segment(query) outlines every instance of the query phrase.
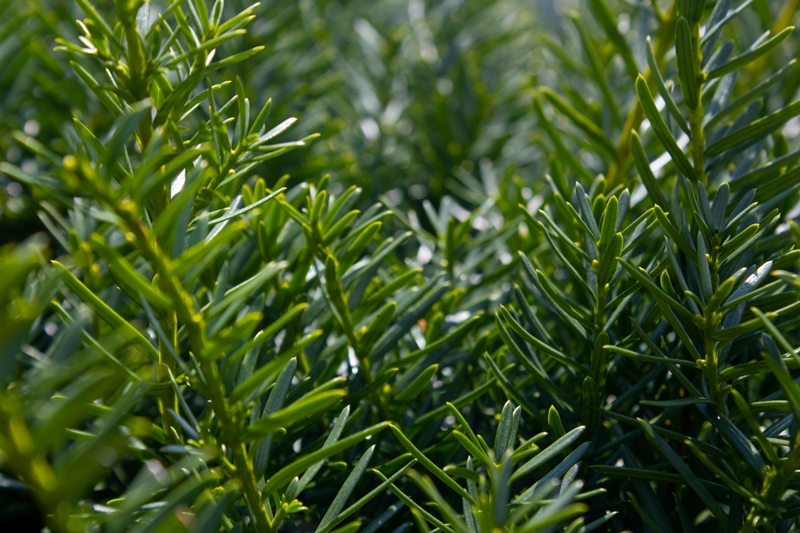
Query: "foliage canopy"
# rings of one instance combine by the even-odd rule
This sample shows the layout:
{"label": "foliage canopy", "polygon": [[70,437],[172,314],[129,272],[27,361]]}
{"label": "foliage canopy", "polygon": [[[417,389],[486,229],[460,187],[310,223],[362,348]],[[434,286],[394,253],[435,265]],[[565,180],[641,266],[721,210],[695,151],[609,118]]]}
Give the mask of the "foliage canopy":
{"label": "foliage canopy", "polygon": [[9,1],[0,6],[0,128],[3,241],[0,258],[0,513],[11,521],[24,502],[26,527],[61,532],[253,531],[507,533],[618,531],[798,532],[800,511],[799,254],[800,174],[798,75],[792,22],[800,1],[576,0],[557,13],[512,0],[324,2],[244,4],[237,0]]}

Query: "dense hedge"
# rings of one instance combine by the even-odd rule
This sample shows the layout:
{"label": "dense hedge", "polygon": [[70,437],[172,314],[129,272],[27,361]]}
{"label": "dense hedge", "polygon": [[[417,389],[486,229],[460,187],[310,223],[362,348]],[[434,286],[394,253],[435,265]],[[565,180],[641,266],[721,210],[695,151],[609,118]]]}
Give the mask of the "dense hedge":
{"label": "dense hedge", "polygon": [[800,171],[798,78],[791,24],[800,2],[669,0],[636,1],[588,0],[531,6],[520,0],[297,2],[247,6],[241,1],[11,0],[0,5],[0,182],[3,186],[0,261],[0,517],[19,531],[237,531],[395,532],[798,531],[800,463],[798,356]]}

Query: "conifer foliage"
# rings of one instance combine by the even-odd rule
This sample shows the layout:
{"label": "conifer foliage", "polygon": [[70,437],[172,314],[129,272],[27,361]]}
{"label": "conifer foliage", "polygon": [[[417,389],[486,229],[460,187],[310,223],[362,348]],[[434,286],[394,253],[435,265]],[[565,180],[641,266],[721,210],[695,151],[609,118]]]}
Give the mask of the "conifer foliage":
{"label": "conifer foliage", "polygon": [[[726,0],[576,1],[558,28],[522,26],[531,8],[512,1],[411,2],[401,17],[395,0],[340,5],[304,0],[294,7],[199,0],[12,2],[0,7],[0,85],[8,96],[0,103],[3,209],[34,211],[41,229],[0,249],[0,515],[16,520],[21,502],[32,502],[25,527],[56,532],[374,532],[519,533],[614,531],[798,532],[800,490],[799,261],[800,151],[796,137],[800,106],[792,20],[799,3]],[[431,198],[402,197],[414,171]],[[321,136],[293,114],[298,108],[313,115]],[[294,89],[304,93],[305,108],[287,103]],[[312,23],[322,10],[331,23],[324,31]],[[325,42],[344,41],[333,60]]]}

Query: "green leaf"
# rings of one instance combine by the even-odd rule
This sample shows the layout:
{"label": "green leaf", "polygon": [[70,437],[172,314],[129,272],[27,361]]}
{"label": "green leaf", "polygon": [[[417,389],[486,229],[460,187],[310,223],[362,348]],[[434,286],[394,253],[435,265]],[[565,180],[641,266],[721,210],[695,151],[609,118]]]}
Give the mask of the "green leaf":
{"label": "green leaf", "polygon": [[328,409],[346,395],[346,390],[331,390],[312,395],[263,418],[255,423],[250,424],[242,434],[243,438],[248,439],[266,436],[274,432],[280,427],[286,427],[292,423],[315,415]]}
{"label": "green leaf", "polygon": [[648,528],[652,529],[655,533],[665,533],[665,530],[656,525],[653,519],[658,516],[651,516],[641,507],[636,499],[632,493],[628,492],[627,494],[630,502],[636,511],[640,516]]}
{"label": "green leaf", "polygon": [[344,232],[347,228],[360,213],[358,210],[353,210],[348,213],[331,226],[329,230],[324,235],[322,244],[325,246],[329,245]]}
{"label": "green leaf", "polygon": [[[451,402],[456,408],[460,408],[464,406],[469,405],[478,398],[483,395],[495,386],[496,380],[491,378],[475,389]],[[443,405],[421,416],[412,422],[412,426],[422,425],[445,417],[449,409],[448,405]]]}
{"label": "green leaf", "polygon": [[645,420],[639,419],[639,423],[650,441],[658,448],[661,453],[672,465],[686,482],[705,504],[720,523],[723,528],[730,533],[734,533],[734,529],[730,521],[728,516],[719,504],[688,466],[660,436],[656,434],[651,426]]}
{"label": "green leaf", "polygon": [[412,469],[408,474],[412,479],[428,496],[436,506],[441,514],[447,519],[448,523],[452,524],[456,531],[467,531],[467,527],[460,516],[441,495],[436,487],[430,479],[426,476],[421,475]]}
{"label": "green leaf", "polygon": [[483,312],[479,311],[474,315],[457,326],[448,331],[447,334],[428,344],[422,349],[412,352],[388,366],[386,368],[402,368],[414,363],[423,357],[438,350],[447,348],[454,345],[469,332],[473,330],[476,326],[483,318]]}
{"label": "green leaf", "polygon": [[[693,368],[700,368],[697,364],[692,361],[674,358],[668,358],[662,355],[652,355],[642,354],[616,346],[611,346],[609,345],[604,347],[611,352],[635,359],[651,362],[668,364],[673,365],[684,365]],[[651,400],[644,400],[649,402]]]}
{"label": "green leaf", "polygon": [[736,426],[731,420],[724,416],[713,407],[708,409],[702,409],[706,412],[706,416],[711,423],[722,435],[731,447],[751,470],[762,478],[766,475],[766,465],[755,447],[750,441]]}
{"label": "green leaf", "polygon": [[441,297],[450,288],[450,284],[446,282],[437,287],[427,296],[420,302],[400,318],[395,324],[388,328],[376,343],[369,356],[370,360],[375,361],[387,353],[417,322]]}
{"label": "green leaf", "polygon": [[324,286],[327,290],[326,299],[333,314],[351,345],[357,345],[352,319],[344,290],[341,282],[337,273],[337,263],[335,259],[332,255],[327,255],[325,259],[325,281]]}
{"label": "green leaf", "polygon": [[505,375],[494,360],[488,353],[483,353],[483,360],[488,364],[496,378],[497,382],[509,398],[520,404],[530,415],[540,419],[543,418],[541,414],[524,396],[520,394],[514,385]]}
{"label": "green leaf", "polygon": [[317,527],[316,532],[320,532],[333,525],[347,500],[365,471],[372,456],[375,450],[375,445],[369,447],[359,460],[353,470],[343,484]]}
{"label": "green leaf", "polygon": [[574,413],[577,409],[571,397],[555,383],[552,381],[545,371],[540,361],[534,361],[526,355],[514,340],[505,326],[499,315],[496,315],[495,324],[502,340],[517,359],[522,364],[539,386],[543,387],[560,405],[564,406]]}
{"label": "green leaf", "polygon": [[686,445],[704,465],[727,485],[732,491],[748,500],[755,499],[754,495],[748,491],[739,483],[724,472],[699,450],[693,442],[687,440]]}
{"label": "green leaf", "polygon": [[587,183],[590,183],[594,177],[580,162],[576,156],[566,146],[559,132],[546,115],[541,102],[541,97],[538,91],[533,91],[533,98],[532,103],[540,124],[548,135],[552,142],[558,155],[573,172],[580,177]]}
{"label": "green leaf", "polygon": [[685,407],[694,405],[711,404],[715,403],[711,400],[703,398],[685,398],[687,399],[664,400],[641,400],[639,403],[643,405],[651,406],[668,409],[678,407]]}
{"label": "green leaf", "polygon": [[[766,349],[762,354],[769,368],[775,376],[786,395],[796,413],[800,413],[800,386],[792,378],[786,363],[781,356],[776,344],[776,339],[784,348],[789,344],[780,332],[764,314],[759,310],[754,308],[753,311],[769,332],[772,337],[765,335],[762,336]],[[792,355],[792,360],[797,364],[798,357],[793,348],[789,345],[788,353]]]}
{"label": "green leaf", "polygon": [[622,255],[623,245],[623,234],[617,233],[612,236],[607,247],[603,250],[600,264],[594,263],[592,265],[594,269],[596,266],[596,272],[599,283],[606,285],[612,279],[617,267],[617,260]]}
{"label": "green leaf", "polygon": [[243,338],[251,338],[254,330],[262,320],[263,316],[261,312],[253,312],[242,315],[231,325],[226,327],[222,327],[225,316],[218,320],[211,329],[211,336],[198,355],[201,360],[208,361],[215,361],[221,358],[226,354],[233,350],[234,346]]}
{"label": "green leaf", "polygon": [[639,136],[635,131],[631,131],[631,152],[633,156],[633,161],[653,204],[666,208],[668,204],[661,191],[661,187],[651,169],[650,164]]}
{"label": "green leaf", "polygon": [[654,131],[664,147],[671,156],[673,161],[681,172],[692,181],[696,181],[696,177],[695,170],[692,166],[689,160],[680,148],[668,128],[656,106],[644,77],[640,75],[637,79],[636,84],[636,90],[642,108]]}
{"label": "green leaf", "polygon": [[111,28],[99,13],[94,6],[90,4],[87,0],[76,0],[76,2],[81,9],[94,24],[103,36],[111,43],[113,48],[118,52],[123,51],[122,47],[116,39]]}
{"label": "green leaf", "polygon": [[133,345],[144,355],[153,361],[158,361],[158,354],[153,345],[136,329],[106,304],[73,275],[66,267],[57,261],[52,261],[53,265],[60,271],[65,284],[105,322],[127,341]]}
{"label": "green leaf", "polygon": [[589,75],[597,85],[602,95],[606,105],[612,116],[612,120],[615,124],[620,122],[619,111],[618,113],[617,104],[608,81],[599,49],[598,43],[596,42],[586,26],[580,14],[576,11],[570,11],[566,14],[573,22],[578,32],[583,50],[588,60],[590,66]]}
{"label": "green leaf", "polygon": [[239,401],[245,398],[258,388],[270,384],[277,374],[291,358],[296,356],[304,350],[309,344],[322,335],[322,330],[315,330],[294,343],[292,347],[267,363],[257,370],[247,379],[236,387],[230,395],[227,401],[234,402]]}
{"label": "green leaf", "polygon": [[632,81],[636,79],[639,71],[636,64],[633,54],[624,37],[618,28],[619,26],[617,18],[606,2],[605,0],[590,0],[589,5],[595,18],[609,39],[613,44],[617,52],[623,60],[627,72]]}
{"label": "green leaf", "polygon": [[[686,344],[695,359],[701,359],[683,326],[684,323],[691,324],[694,316],[677,301],[657,286],[646,272],[641,267],[637,269],[626,261],[620,260],[620,262],[628,273],[650,292],[657,301],[660,307],[681,338]],[[680,318],[673,318],[677,312]]]}
{"label": "green leaf", "polygon": [[359,197],[362,191],[359,187],[352,185],[337,198],[327,211],[325,216],[321,222],[323,227],[327,228],[331,226],[341,210],[347,206],[352,205],[352,202]]}
{"label": "green leaf", "polygon": [[648,66],[659,93],[664,100],[669,111],[673,118],[682,130],[688,135],[690,134],[690,129],[684,118],[673,99],[672,95],[666,86],[654,55],[651,41],[649,35],[646,40],[648,46],[646,47]]}
{"label": "green leaf", "polygon": [[375,533],[393,517],[404,505],[401,501],[388,507],[379,517],[375,519],[363,533]]}
{"label": "green leaf", "polygon": [[388,303],[379,310],[363,332],[360,339],[360,346],[363,351],[369,351],[384,332],[393,318],[396,311],[397,305],[394,301]]}
{"label": "green leaf", "polygon": [[0,163],[0,171],[18,182],[32,187],[37,186],[42,187],[44,191],[51,190],[59,190],[59,181],[45,177],[34,175],[24,171],[18,167],[4,161]]}
{"label": "green leaf", "polygon": [[543,486],[551,480],[561,478],[571,470],[579,461],[590,446],[590,442],[585,442],[579,446],[572,452],[552,470],[514,500],[514,503],[525,503],[529,498],[535,494],[537,488]]}
{"label": "green leaf", "polygon": [[426,389],[431,380],[435,375],[438,370],[439,364],[432,364],[424,370],[407,386],[395,395],[395,400],[402,402],[408,402],[416,398],[422,391]]}
{"label": "green leaf", "polygon": [[511,436],[512,427],[514,415],[514,405],[508,400],[503,407],[499,424],[495,434],[494,451],[494,455],[498,460],[504,456],[505,452],[509,445],[509,440]]}
{"label": "green leaf", "polygon": [[101,235],[95,233],[90,236],[89,241],[94,249],[108,264],[110,269],[114,274],[116,278],[129,286],[134,292],[139,294],[161,310],[170,311],[173,307],[170,299],[152,287],[151,283],[146,280],[130,263],[126,258],[112,249]]}
{"label": "green leaf", "polygon": [[512,482],[522,477],[532,471],[544,465],[550,460],[556,457],[579,438],[585,429],[584,425],[578,427],[568,432],[542,451],[535,457],[516,470],[512,475],[509,481]]}
{"label": "green leaf", "polygon": [[[350,406],[348,405],[342,410],[337,418],[335,423],[324,443],[321,449],[324,449],[336,443],[343,431],[350,414]],[[290,496],[295,497],[301,493],[323,466],[324,461],[320,461],[315,464],[311,465],[302,475],[297,486],[296,493]]]}
{"label": "green leaf", "polygon": [[[452,435],[466,450],[470,455],[472,457],[479,461],[485,468],[490,469],[492,468],[492,463],[489,457],[480,446],[481,445],[475,443],[463,433],[457,430],[453,430]],[[449,470],[445,469],[446,473]]]}
{"label": "green leaf", "polygon": [[475,503],[471,496],[453,479],[437,466],[408,439],[399,428],[390,423],[389,427],[406,450],[421,464],[463,498],[467,499],[471,503]]}
{"label": "green leaf", "polygon": [[216,533],[219,529],[220,525],[227,510],[241,495],[240,490],[232,490],[230,489],[211,506],[204,508],[197,518],[198,527],[194,531],[198,533]]}
{"label": "green leaf", "polygon": [[[260,412],[261,403],[259,397],[251,410],[250,422],[253,423],[272,415],[282,407],[294,377],[297,366],[297,362],[296,358],[292,358],[286,364],[282,370],[271,392],[263,411],[264,412]],[[250,447],[255,450],[253,465],[257,476],[263,475],[269,454],[272,438],[267,438],[259,443],[255,443]]]}
{"label": "green leaf", "polygon": [[239,309],[244,301],[263,290],[265,284],[275,277],[282,270],[288,266],[287,262],[273,263],[266,264],[257,274],[236,286],[226,291],[220,301],[214,305],[207,311],[206,316],[210,318],[215,316],[227,309]]}
{"label": "green leaf", "polygon": [[738,409],[741,414],[745,419],[758,442],[762,450],[772,465],[779,463],[779,458],[773,446],[764,435],[758,423],[751,412],[750,407],[740,393],[736,390],[732,388],[731,394]]}
{"label": "green leaf", "polygon": [[70,448],[67,454],[61,457],[57,467],[53,472],[60,481],[50,492],[55,501],[66,501],[71,494],[82,492],[96,483],[107,469],[98,461],[107,450],[118,454],[125,445],[129,437],[119,430],[120,424],[137,402],[141,400],[146,385],[133,386],[117,399],[108,411],[88,428],[92,438],[83,441]]}
{"label": "green leaf", "polygon": [[698,232],[697,240],[698,271],[699,270],[700,283],[703,299],[705,302],[709,302],[714,291],[712,285],[706,245],[702,232]]}
{"label": "green leaf", "polygon": [[239,29],[227,32],[203,42],[184,53],[180,54],[169,61],[163,66],[167,68],[173,68],[184,61],[198,55],[207,50],[213,49],[225,42],[233,38],[245,35],[247,30]]}
{"label": "green leaf", "polygon": [[280,470],[269,478],[266,484],[262,490],[262,499],[266,499],[300,473],[311,467],[317,463],[370,437],[390,426],[390,422],[382,422],[321,449],[294,461]]}
{"label": "green leaf", "polygon": [[145,102],[138,103],[118,117],[113,126],[113,132],[110,139],[105,144],[106,151],[102,160],[103,166],[107,169],[112,168],[122,156],[124,150],[130,138],[135,132],[143,118],[151,113],[151,107]]}
{"label": "green leaf", "polygon": [[675,243],[682,252],[691,260],[696,263],[699,261],[696,251],[691,243],[685,239],[678,229],[667,216],[661,208],[660,206],[654,206],[654,213],[659,222],[660,225],[671,241]]}
{"label": "green leaf", "polygon": [[706,74],[706,79],[709,80],[723,76],[740,69],[759,58],[769,53],[787,39],[793,31],[795,27],[791,26],[786,28],[750,52],[743,54]]}
{"label": "green leaf", "polygon": [[691,0],[690,5],[691,5],[691,9],[687,18],[689,19],[692,24],[699,24],[702,18],[705,8],[706,0]]}
{"label": "green leaf", "polygon": [[606,156],[612,160],[615,160],[617,156],[616,148],[605,133],[599,128],[587,117],[583,115],[552,90],[543,86],[539,91],[551,104],[563,114],[587,135],[596,145],[600,147]]}
{"label": "green leaf", "polygon": [[603,216],[603,221],[598,242],[598,247],[601,253],[604,253],[609,247],[613,238],[616,233],[617,215],[618,215],[619,203],[616,196],[611,196],[606,205]]}
{"label": "green leaf", "polygon": [[591,435],[596,431],[599,420],[599,414],[596,409],[600,402],[600,395],[596,381],[590,374],[584,378],[582,389],[582,418]]}
{"label": "green leaf", "polygon": [[[402,501],[407,506],[418,513],[427,521],[446,533],[455,533],[449,526],[439,520],[418,504],[404,493],[392,483],[389,486],[390,491]],[[388,480],[383,474],[376,470],[374,471],[384,483]]]}
{"label": "green leaf", "polygon": [[[382,477],[383,481],[376,487],[349,507],[343,511],[325,528],[319,528],[317,533],[325,533],[337,524],[357,511],[376,496],[382,493],[394,483],[398,479],[405,474],[407,470],[418,461],[412,460],[387,479],[381,475],[379,471],[373,469],[373,472]],[[384,517],[389,518],[397,511],[402,504],[394,504],[382,515],[371,524],[369,530],[374,525],[376,529],[382,525]]]}
{"label": "green leaf", "polygon": [[515,320],[504,306],[501,306],[500,313],[505,321],[513,331],[517,334],[527,343],[533,346],[543,353],[547,354],[560,363],[570,367],[579,372],[588,373],[588,371],[585,367],[554,348],[535,338],[529,333]]}
{"label": "green leaf", "polygon": [[38,414],[39,422],[32,432],[37,453],[44,453],[47,447],[60,444],[66,429],[76,424],[84,414],[86,404],[90,404],[96,398],[108,393],[118,384],[111,374],[104,372],[95,372],[80,377],[65,390],[62,395],[53,398],[54,402],[50,402],[43,407]]}
{"label": "green leaf", "polygon": [[[592,465],[590,468],[607,475],[623,477],[636,480],[637,479],[645,480],[649,482],[658,482],[674,484],[687,485],[687,481],[680,475],[678,474],[650,469],[625,467],[618,467],[603,465]],[[729,492],[724,485],[704,480],[699,480],[704,487],[725,493]]]}
{"label": "green leaf", "polygon": [[561,418],[555,406],[551,406],[548,412],[548,426],[550,434],[553,435],[554,438],[559,439],[565,435],[565,431],[562,423]]}
{"label": "green leaf", "polygon": [[[449,402],[446,402],[446,406],[456,419],[458,424],[463,432],[463,434],[467,436],[474,446],[480,448],[480,443],[470,426],[457,407],[453,404]],[[479,453],[485,455],[483,451]]]}
{"label": "green leaf", "polygon": [[[771,88],[784,79],[787,75],[792,73],[797,63],[797,59],[792,59],[783,67],[766,79],[716,113],[708,121],[705,126],[706,129],[710,129],[718,125],[721,121],[745,107],[751,102],[762,95]],[[736,180],[734,183],[741,181],[744,177]]]}
{"label": "green leaf", "polygon": [[692,45],[691,29],[686,18],[682,17],[678,20],[676,27],[675,46],[681,86],[685,101],[690,110],[696,109],[699,101],[698,97],[699,91],[697,79],[697,73],[699,70],[696,59],[697,54]]}
{"label": "green leaf", "polygon": [[678,494],[673,494],[680,520],[681,525],[684,533],[692,533],[694,529],[692,522],[689,517],[687,512]]}
{"label": "green leaf", "polygon": [[[652,476],[645,474],[645,482],[631,475],[634,488],[642,502],[642,510],[649,518],[657,528],[666,533],[672,533],[673,531],[665,512],[658,500],[650,485],[650,481],[654,479]],[[633,454],[627,448],[622,447],[621,452],[621,456],[629,471],[638,471],[640,466]],[[616,472],[606,470],[604,473],[615,475]],[[603,472],[604,468],[599,469],[593,466],[591,468]]]}
{"label": "green leaf", "polygon": [[769,115],[753,122],[748,125],[713,143],[705,149],[705,156],[712,157],[737,147],[755,138],[771,133],[796,116],[800,113],[800,99],[783,108]]}
{"label": "green leaf", "polygon": [[90,73],[76,62],[71,61],[70,64],[75,72],[81,79],[106,107],[109,110],[117,117],[124,110],[113,93],[103,89]]}
{"label": "green leaf", "polygon": [[283,187],[273,192],[257,201],[242,208],[233,211],[215,219],[209,221],[209,225],[214,225],[222,223],[242,215],[245,213],[258,207],[279,195],[283,193],[287,188]]}

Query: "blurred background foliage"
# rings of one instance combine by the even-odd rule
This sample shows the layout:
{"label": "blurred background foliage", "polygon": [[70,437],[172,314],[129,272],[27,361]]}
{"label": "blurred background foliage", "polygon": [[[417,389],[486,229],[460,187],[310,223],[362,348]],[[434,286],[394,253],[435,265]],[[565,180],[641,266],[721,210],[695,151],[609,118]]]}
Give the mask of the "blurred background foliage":
{"label": "blurred background foliage", "polygon": [[[336,188],[357,183],[372,202],[387,192],[391,201],[419,211],[424,198],[436,205],[448,194],[469,208],[480,204],[487,181],[499,181],[517,193],[524,188],[537,192],[549,165],[546,153],[554,153],[540,114],[532,113],[530,87],[549,86],[598,125],[609,142],[619,147],[621,171],[573,138],[575,126],[545,107],[544,113],[560,133],[565,148],[585,167],[584,175],[625,173],[629,168],[626,132],[637,106],[630,76],[647,66],[645,39],[657,25],[657,8],[647,0],[620,0],[608,2],[617,16],[617,28],[629,45],[633,64],[620,56],[586,0],[434,0],[281,1],[264,0],[255,12],[258,16],[246,38],[225,42],[220,51],[230,55],[259,45],[266,48],[251,60],[236,67],[250,99],[258,107],[271,97],[275,116],[297,116],[299,134],[321,133],[321,137],[306,150],[287,155],[258,170],[272,184],[286,173],[299,182],[331,172]],[[83,18],[78,6],[70,0],[9,0],[0,5],[0,152],[12,163],[26,164],[10,133],[19,129],[48,143],[56,153],[63,153],[72,111],[90,128],[106,129],[108,119],[69,66],[66,55],[53,53],[54,38],[76,39],[74,20]],[[730,37],[739,44],[750,42],[769,27],[784,27],[792,20],[798,1],[753,0],[752,7],[730,24]],[[23,189],[3,179],[1,242],[18,241],[37,227],[35,208]],[[799,40],[796,33],[789,44],[747,70],[735,90],[745,92],[791,58]],[[775,108],[795,94],[800,78],[795,70],[766,105]],[[236,13],[249,6],[249,0],[231,0],[226,7]],[[113,1],[103,0],[97,6],[110,13]]]}
{"label": "blurred background foliage", "polygon": [[[445,194],[456,195],[467,204],[475,204],[472,182],[487,173],[518,176],[530,184],[541,167],[541,152],[532,148],[535,119],[529,114],[530,96],[526,90],[547,61],[541,54],[539,30],[557,21],[554,7],[547,2],[411,1],[316,1],[282,2],[267,0],[256,10],[258,17],[246,37],[226,43],[220,50],[229,55],[261,44],[266,49],[238,68],[252,102],[258,107],[271,97],[275,116],[299,116],[296,128],[301,134],[320,133],[322,137],[307,150],[283,157],[260,170],[271,184],[286,172],[296,180],[316,179],[328,171],[340,188],[355,183],[364,189],[372,200],[390,191],[392,200],[418,206],[424,197],[437,204]],[[49,142],[57,154],[65,149],[60,140],[69,134],[71,110],[91,129],[111,126],[97,122],[107,120],[69,67],[65,55],[51,52],[55,37],[76,38],[72,20],[83,18],[76,4],[65,0],[12,0],[0,6],[2,21],[0,57],[0,88],[4,95],[0,118],[0,148],[9,161],[20,164],[23,156],[10,134],[17,129]],[[34,207],[22,192],[4,187],[3,226],[5,240],[17,240],[36,224]],[[240,0],[226,3],[232,13],[250,5]],[[112,2],[97,2],[108,11]],[[12,237],[12,226],[22,233]]]}
{"label": "blurred background foliage", "polygon": [[[480,204],[487,181],[500,182],[517,193],[525,187],[537,193],[550,164],[545,153],[561,155],[542,125],[543,115],[531,112],[531,87],[548,86],[598,125],[609,143],[618,147],[619,168],[605,153],[587,150],[573,124],[544,105],[544,116],[558,130],[564,146],[584,168],[579,174],[625,175],[630,168],[626,131],[642,119],[635,97],[631,77],[647,66],[645,37],[654,31],[661,7],[646,0],[620,0],[608,2],[617,16],[617,30],[629,44],[631,59],[620,57],[605,28],[592,16],[593,2],[586,0],[449,0],[439,1],[407,0],[297,1],[264,0],[255,11],[258,17],[245,37],[224,43],[220,51],[229,55],[262,45],[265,49],[233,70],[244,80],[248,96],[257,107],[271,97],[275,116],[298,116],[295,128],[301,135],[320,133],[322,137],[305,150],[286,155],[258,170],[271,184],[287,173],[297,182],[331,173],[336,190],[354,183],[363,189],[371,202],[386,193],[392,202],[420,211],[423,198],[436,205],[448,194],[469,208]],[[73,112],[91,129],[107,129],[107,119],[68,64],[66,55],[53,53],[54,38],[76,39],[74,21],[83,17],[77,5],[70,0],[10,0],[0,5],[0,149],[7,160],[19,165],[24,155],[11,136],[18,129],[49,143],[56,154],[64,151]],[[798,1],[757,1],[726,28],[738,46],[753,40],[770,27],[785,27],[793,18]],[[23,190],[0,177],[3,184],[1,242],[18,241],[37,227],[35,208]],[[749,67],[735,89],[742,94],[792,58],[800,38],[796,33],[780,51]],[[797,93],[800,76],[795,70],[766,104],[774,110]],[[249,0],[230,0],[226,8],[236,13],[249,6]],[[663,66],[671,49],[667,41],[659,58]],[[97,7],[110,13],[113,1],[101,0]]]}

